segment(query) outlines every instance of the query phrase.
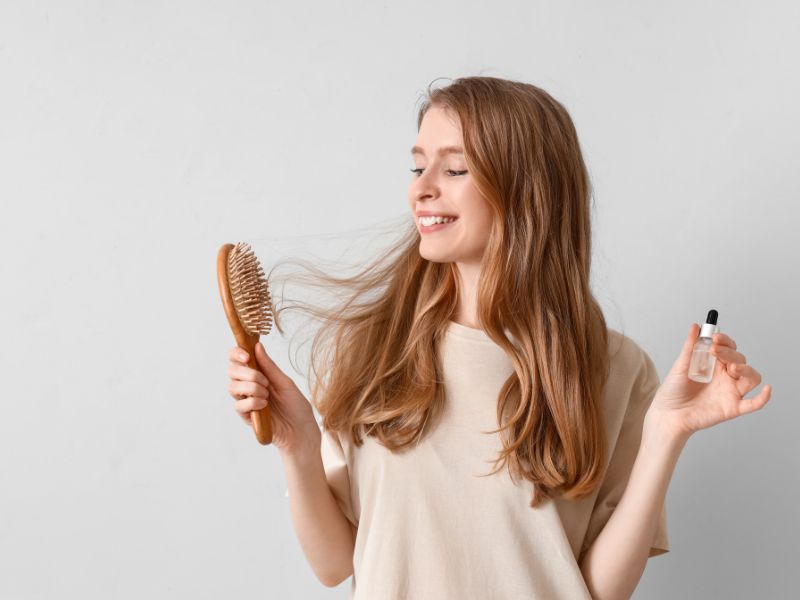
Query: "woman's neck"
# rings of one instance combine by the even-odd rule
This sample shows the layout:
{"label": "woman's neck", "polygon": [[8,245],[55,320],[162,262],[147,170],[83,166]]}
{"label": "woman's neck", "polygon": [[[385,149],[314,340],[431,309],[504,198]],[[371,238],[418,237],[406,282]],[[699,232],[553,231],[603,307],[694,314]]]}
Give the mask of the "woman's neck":
{"label": "woman's neck", "polygon": [[482,329],[478,321],[477,310],[477,287],[480,275],[480,265],[476,265],[469,263],[457,263],[458,283],[458,300],[455,313],[452,320],[457,323],[475,329]]}

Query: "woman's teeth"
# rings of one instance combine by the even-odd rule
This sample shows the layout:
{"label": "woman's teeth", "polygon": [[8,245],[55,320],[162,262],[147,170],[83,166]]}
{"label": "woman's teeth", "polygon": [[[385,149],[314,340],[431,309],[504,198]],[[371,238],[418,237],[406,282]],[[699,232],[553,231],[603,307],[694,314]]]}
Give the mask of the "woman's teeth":
{"label": "woman's teeth", "polygon": [[430,226],[434,224],[444,223],[448,223],[453,221],[457,218],[453,217],[431,216],[430,217],[426,216],[424,217],[420,217],[419,220],[420,224],[424,226]]}

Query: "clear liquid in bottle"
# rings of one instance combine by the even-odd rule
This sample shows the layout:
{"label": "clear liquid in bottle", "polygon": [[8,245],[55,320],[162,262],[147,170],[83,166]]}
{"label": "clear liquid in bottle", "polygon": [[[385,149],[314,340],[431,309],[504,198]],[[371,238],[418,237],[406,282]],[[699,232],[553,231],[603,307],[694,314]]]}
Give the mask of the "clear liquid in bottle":
{"label": "clear liquid in bottle", "polygon": [[712,335],[720,330],[717,324],[718,311],[712,309],[708,313],[706,323],[702,325],[700,335],[694,345],[690,361],[688,375],[689,379],[701,383],[707,383],[711,381],[713,377],[716,361],[716,357],[709,352],[713,344]]}

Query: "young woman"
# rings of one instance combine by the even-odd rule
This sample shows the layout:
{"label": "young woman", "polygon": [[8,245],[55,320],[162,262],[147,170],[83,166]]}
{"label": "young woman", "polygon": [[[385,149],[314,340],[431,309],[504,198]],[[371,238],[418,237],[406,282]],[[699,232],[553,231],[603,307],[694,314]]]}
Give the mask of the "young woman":
{"label": "young woman", "polygon": [[669,551],[664,497],[679,454],[691,433],[764,407],[771,393],[768,385],[753,399],[742,398],[762,380],[727,334],[714,334],[712,353],[718,358],[712,383],[702,385],[687,378],[689,358],[700,327],[693,322],[678,357],[662,384],[650,356],[629,337],[608,327],[590,288],[590,185],[573,122],[562,105],[534,85],[488,77],[466,77],[428,93],[419,114],[408,200],[412,226],[401,243],[354,278],[328,280],[353,290],[352,301],[327,314],[311,352],[315,381],[312,396],[323,421],[321,432],[310,403],[258,344],[255,354],[263,373],[245,367],[246,355],[238,348],[231,349],[230,390],[243,421],[249,425],[249,412],[271,403],[275,442],[285,468],[294,525],[307,560],[322,583],[333,587],[352,575],[352,597],[368,599],[540,599],[627,598],[633,593],[649,558]]}

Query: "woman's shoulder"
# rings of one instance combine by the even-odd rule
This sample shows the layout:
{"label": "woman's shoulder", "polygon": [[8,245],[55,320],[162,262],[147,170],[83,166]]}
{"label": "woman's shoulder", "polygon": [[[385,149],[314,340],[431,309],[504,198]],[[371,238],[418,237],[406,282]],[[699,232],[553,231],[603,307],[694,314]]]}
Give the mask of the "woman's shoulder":
{"label": "woman's shoulder", "polygon": [[615,329],[608,327],[608,348],[611,364],[611,370],[623,373],[628,373],[634,376],[643,369],[649,367],[652,363],[652,359],[644,348],[631,337]]}
{"label": "woman's shoulder", "polygon": [[619,415],[627,414],[629,419],[641,419],[660,385],[660,377],[655,363],[647,351],[635,340],[621,332],[609,328],[609,346],[611,359],[609,377],[606,383],[606,401],[613,411]]}

